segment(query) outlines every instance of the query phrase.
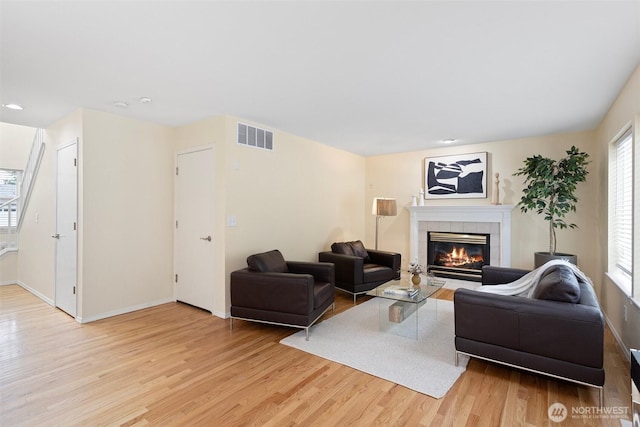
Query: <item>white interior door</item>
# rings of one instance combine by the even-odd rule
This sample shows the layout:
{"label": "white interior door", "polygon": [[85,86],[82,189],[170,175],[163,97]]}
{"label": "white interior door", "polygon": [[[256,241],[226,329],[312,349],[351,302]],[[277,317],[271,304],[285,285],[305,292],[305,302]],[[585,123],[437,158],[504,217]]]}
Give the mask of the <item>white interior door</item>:
{"label": "white interior door", "polygon": [[75,317],[77,313],[77,300],[76,296],[77,276],[77,144],[75,142],[57,149],[56,212],[56,234],[52,237],[56,238],[55,305],[62,310]]}
{"label": "white interior door", "polygon": [[214,172],[214,148],[206,148],[177,155],[177,164],[175,189],[176,207],[176,295],[177,300],[214,312],[214,274],[215,238],[214,234],[215,216]]}

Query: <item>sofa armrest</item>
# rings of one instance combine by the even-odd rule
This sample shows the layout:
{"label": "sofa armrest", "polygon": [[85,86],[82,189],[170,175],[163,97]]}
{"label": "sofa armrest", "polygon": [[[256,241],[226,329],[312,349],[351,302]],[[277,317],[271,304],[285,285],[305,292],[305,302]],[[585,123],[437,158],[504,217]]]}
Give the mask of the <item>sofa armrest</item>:
{"label": "sofa armrest", "polygon": [[482,285],[492,285],[509,283],[519,279],[529,272],[529,270],[492,266],[487,265],[482,267]]}
{"label": "sofa armrest", "polygon": [[454,318],[455,336],[510,348],[517,348],[519,344],[519,332],[517,314],[511,305],[512,299],[498,298],[503,296],[470,291],[459,287],[454,293]]}
{"label": "sofa armrest", "polygon": [[364,262],[363,258],[355,256],[334,253],[330,251],[319,252],[319,262],[333,263],[335,266],[335,283],[351,283],[357,285],[363,283]]}
{"label": "sofa armrest", "polygon": [[278,273],[270,273],[254,272],[244,269],[230,273],[230,291],[231,305],[235,306],[262,310],[305,315],[313,311],[314,299],[314,277],[310,274]]}
{"label": "sofa armrest", "polygon": [[303,274],[310,274],[314,277],[315,281],[335,284],[335,266],[333,263],[321,262],[311,262],[287,261],[287,266],[290,273]]}
{"label": "sofa armrest", "polygon": [[604,320],[600,309],[589,305],[558,302],[492,294],[465,289],[457,289],[454,294],[455,335],[459,337],[582,365],[601,368],[603,364],[604,332]]}
{"label": "sofa armrest", "polygon": [[401,254],[397,253],[377,250],[367,249],[371,263],[388,267],[392,269],[396,274],[396,279],[400,278],[401,260]]}

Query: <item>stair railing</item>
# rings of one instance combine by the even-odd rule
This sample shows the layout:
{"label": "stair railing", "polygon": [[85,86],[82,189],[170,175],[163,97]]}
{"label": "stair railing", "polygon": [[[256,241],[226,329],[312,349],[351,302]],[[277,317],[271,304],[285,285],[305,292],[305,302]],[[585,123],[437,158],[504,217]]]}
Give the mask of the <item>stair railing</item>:
{"label": "stair railing", "polygon": [[44,138],[44,131],[41,129],[37,129],[25,169],[23,172],[18,194],[21,200],[17,207],[18,229],[20,228],[24,216],[23,214],[26,210],[31,194],[40,163],[45,149]]}

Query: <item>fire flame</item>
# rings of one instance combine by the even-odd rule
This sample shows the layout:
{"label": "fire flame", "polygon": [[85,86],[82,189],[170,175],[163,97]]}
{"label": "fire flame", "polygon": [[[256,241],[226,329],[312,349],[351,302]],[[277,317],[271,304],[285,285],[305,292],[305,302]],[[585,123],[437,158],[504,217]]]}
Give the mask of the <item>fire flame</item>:
{"label": "fire flame", "polygon": [[451,252],[447,254],[439,260],[443,266],[460,266],[465,264],[477,262],[482,261],[482,257],[470,256],[467,252],[464,247],[458,248],[454,246]]}

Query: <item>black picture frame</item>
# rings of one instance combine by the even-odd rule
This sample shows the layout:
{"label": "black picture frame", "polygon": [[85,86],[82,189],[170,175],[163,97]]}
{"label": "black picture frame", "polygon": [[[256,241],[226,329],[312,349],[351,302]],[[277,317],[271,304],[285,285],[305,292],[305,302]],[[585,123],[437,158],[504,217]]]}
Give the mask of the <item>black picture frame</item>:
{"label": "black picture frame", "polygon": [[479,198],[487,198],[487,152],[472,153],[424,158],[424,173],[425,199]]}

